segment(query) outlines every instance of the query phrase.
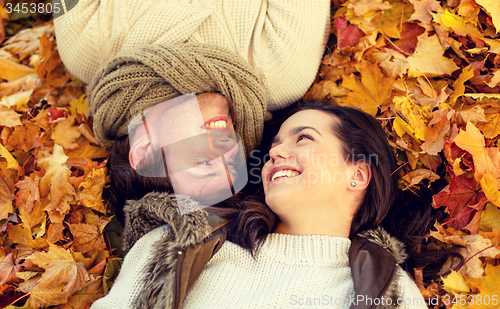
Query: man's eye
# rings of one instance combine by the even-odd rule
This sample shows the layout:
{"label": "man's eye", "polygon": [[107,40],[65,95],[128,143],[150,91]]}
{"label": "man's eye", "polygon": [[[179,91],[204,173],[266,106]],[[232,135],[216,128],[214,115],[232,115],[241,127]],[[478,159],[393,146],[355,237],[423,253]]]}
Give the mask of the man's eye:
{"label": "man's eye", "polygon": [[297,142],[298,142],[302,140],[304,138],[306,138],[310,140],[314,140],[313,139],[310,135],[304,134],[302,134],[298,137]]}
{"label": "man's eye", "polygon": [[201,161],[197,163],[198,165],[211,166],[212,164],[212,162],[210,161]]}

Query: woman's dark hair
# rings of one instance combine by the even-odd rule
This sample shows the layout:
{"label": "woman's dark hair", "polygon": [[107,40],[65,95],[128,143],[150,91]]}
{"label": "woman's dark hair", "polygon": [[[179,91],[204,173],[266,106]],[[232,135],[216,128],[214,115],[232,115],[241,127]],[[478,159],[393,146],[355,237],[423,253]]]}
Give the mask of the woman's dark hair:
{"label": "woman's dark hair", "polygon": [[[265,135],[258,149],[253,152],[248,165],[250,176],[255,168],[260,172],[264,162],[263,158],[269,151],[272,137],[276,135],[282,122],[297,112],[312,109],[326,112],[333,115],[339,120],[332,129],[336,137],[342,142],[344,155],[349,161],[369,163],[372,173],[372,178],[366,192],[364,199],[354,217],[351,226],[350,234],[352,235],[381,226],[405,243],[409,257],[403,266],[412,273],[413,268],[424,266],[424,276],[426,280],[438,278],[440,269],[450,256],[456,258],[460,263],[462,256],[452,251],[428,252],[424,250],[425,240],[423,236],[428,232],[436,219],[444,219],[444,212],[431,208],[429,199],[433,194],[428,193],[427,200],[397,189],[399,174],[395,172],[397,167],[394,153],[387,140],[387,136],[383,128],[375,118],[357,109],[332,105],[320,102],[300,103],[284,111],[273,121],[265,126]],[[253,254],[276,227],[279,220],[266,204],[261,181],[253,181],[249,176],[249,185],[245,188],[247,193],[251,192],[247,199],[239,203],[240,210],[232,219],[228,226],[228,240],[248,249]]]}

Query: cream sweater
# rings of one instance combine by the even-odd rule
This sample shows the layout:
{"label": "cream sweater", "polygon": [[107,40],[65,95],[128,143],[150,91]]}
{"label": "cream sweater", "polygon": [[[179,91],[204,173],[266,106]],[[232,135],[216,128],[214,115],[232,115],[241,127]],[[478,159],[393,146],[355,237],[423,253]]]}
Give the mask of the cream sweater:
{"label": "cream sweater", "polygon": [[64,63],[70,72],[85,83],[89,83],[100,66],[120,50],[148,44],[195,42],[206,43],[225,48],[239,54],[253,66],[263,81],[269,99],[268,110],[272,111],[286,107],[301,97],[307,90],[314,80],[324,51],[325,39],[329,32],[330,0],[120,0],[80,0],[74,8],[54,21],[59,52]]}
{"label": "cream sweater", "polygon": [[[300,235],[270,234],[254,260],[247,250],[227,241],[208,263],[201,275],[185,299],[183,308],[350,308],[348,303],[355,295],[348,259],[350,240],[346,238],[317,235]],[[119,275],[109,294],[93,303],[92,309],[134,308],[130,305],[140,289],[145,267],[151,256],[152,245],[169,231],[167,227],[160,227],[148,233],[137,242],[126,256]],[[398,267],[398,283],[401,288],[400,294],[404,296],[406,302],[414,304],[404,305],[400,308],[427,308],[417,286],[403,270]]]}

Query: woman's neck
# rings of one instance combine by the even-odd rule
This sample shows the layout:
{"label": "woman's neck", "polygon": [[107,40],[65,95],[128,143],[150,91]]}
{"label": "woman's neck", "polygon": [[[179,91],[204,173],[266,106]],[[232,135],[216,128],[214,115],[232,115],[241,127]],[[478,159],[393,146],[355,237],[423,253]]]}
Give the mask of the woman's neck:
{"label": "woman's neck", "polygon": [[333,236],[344,237],[348,238],[350,233],[350,224],[341,224],[330,222],[327,224],[319,222],[313,225],[309,224],[304,224],[307,222],[299,222],[295,224],[288,224],[285,222],[280,220],[277,225],[276,229],[274,231],[275,233],[297,235],[324,235]]}

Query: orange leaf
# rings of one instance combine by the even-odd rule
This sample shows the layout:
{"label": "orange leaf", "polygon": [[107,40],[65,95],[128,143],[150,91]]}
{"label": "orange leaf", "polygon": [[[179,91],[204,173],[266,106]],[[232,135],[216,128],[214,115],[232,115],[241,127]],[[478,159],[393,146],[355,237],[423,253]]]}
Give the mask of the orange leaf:
{"label": "orange leaf", "polygon": [[84,206],[91,208],[103,214],[106,214],[106,209],[103,203],[102,197],[102,193],[104,186],[107,182],[107,170],[104,168],[102,168],[97,170],[93,169],[87,176],[85,180],[79,185],[79,189],[81,190],[78,194],[78,198]]}
{"label": "orange leaf", "polygon": [[0,220],[6,219],[9,215],[11,213],[14,211],[12,204],[12,184],[9,178],[5,178],[0,174],[0,187]]}
{"label": "orange leaf", "polygon": [[54,88],[62,87],[70,78],[61,61],[61,59],[57,50],[55,42],[51,41],[48,37],[47,33],[40,38],[40,61],[35,71],[43,81],[44,85]]}
{"label": "orange leaf", "polygon": [[16,193],[14,198],[18,207],[22,206],[26,209],[28,213],[31,213],[33,206],[36,201],[40,201],[39,187],[39,176],[32,174],[31,176],[17,182],[15,185],[19,190]]}
{"label": "orange leaf", "polygon": [[0,78],[2,78],[10,82],[22,77],[26,75],[34,73],[33,69],[31,67],[16,63],[12,61],[6,59],[2,57],[0,57]]}
{"label": "orange leaf", "polygon": [[495,176],[500,174],[500,153],[498,148],[491,147],[489,148],[485,147],[484,137],[478,129],[470,122],[467,122],[466,131],[461,130],[454,140],[455,144],[472,155],[474,161],[475,171],[475,178],[479,181],[485,173],[490,173]]}
{"label": "orange leaf", "polygon": [[[55,143],[53,154],[50,156],[38,160],[38,165],[45,171],[45,175],[40,181],[50,188],[50,192],[49,197],[52,205],[46,210],[51,211],[56,211],[60,214],[63,214],[69,211],[69,205],[66,203],[71,196],[75,195],[75,191],[68,179],[69,179],[71,173],[69,169],[65,164],[68,158],[64,153],[63,148],[59,145]],[[63,198],[68,195],[70,196],[63,200]]]}
{"label": "orange leaf", "polygon": [[90,278],[83,264],[75,261],[69,251],[55,245],[49,244],[49,252],[34,252],[29,258],[32,262],[45,270],[45,271],[39,279],[34,287],[29,291],[30,295],[30,305],[37,308],[66,303],[71,295],[82,288],[90,279]]}

